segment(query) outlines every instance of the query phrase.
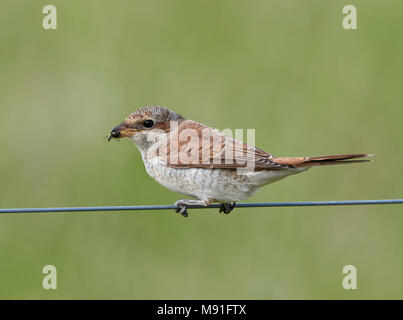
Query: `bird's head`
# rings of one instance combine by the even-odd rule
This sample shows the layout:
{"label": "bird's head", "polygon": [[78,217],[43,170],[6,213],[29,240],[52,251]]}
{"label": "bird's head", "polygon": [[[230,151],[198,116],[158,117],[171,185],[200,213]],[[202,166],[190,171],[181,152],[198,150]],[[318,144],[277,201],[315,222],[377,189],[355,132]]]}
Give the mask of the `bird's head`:
{"label": "bird's head", "polygon": [[146,106],[136,110],[136,111],[127,116],[125,120],[117,126],[113,128],[108,137],[108,142],[112,139],[128,138],[137,146],[141,149],[148,146],[156,137],[169,132],[173,121],[179,123],[185,120],[182,116],[166,108],[159,106]]}

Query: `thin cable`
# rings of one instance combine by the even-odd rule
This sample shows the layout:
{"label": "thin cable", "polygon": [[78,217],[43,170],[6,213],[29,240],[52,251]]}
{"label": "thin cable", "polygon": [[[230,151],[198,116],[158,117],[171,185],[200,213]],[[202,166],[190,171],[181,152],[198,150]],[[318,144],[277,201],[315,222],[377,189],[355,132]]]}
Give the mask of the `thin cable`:
{"label": "thin cable", "polygon": [[[116,211],[130,211],[153,210],[170,210],[178,208],[174,205],[149,205],[147,206],[107,206],[85,207],[66,207],[44,208],[20,208],[0,209],[0,214],[19,213],[38,213],[85,212]],[[336,201],[318,201],[296,202],[273,202],[251,203],[239,203],[234,206],[240,208],[263,207],[290,207],[313,206],[332,206],[355,205],[370,205],[393,204],[403,204],[403,199],[387,199],[383,200],[358,200]],[[186,206],[190,209],[197,209],[220,208],[220,204],[214,204],[207,206]]]}

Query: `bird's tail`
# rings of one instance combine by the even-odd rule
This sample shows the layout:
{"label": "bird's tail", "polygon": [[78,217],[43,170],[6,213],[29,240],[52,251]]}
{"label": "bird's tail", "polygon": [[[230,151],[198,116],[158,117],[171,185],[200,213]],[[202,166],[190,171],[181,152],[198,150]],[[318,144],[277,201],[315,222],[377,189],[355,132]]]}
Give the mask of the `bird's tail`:
{"label": "bird's tail", "polygon": [[365,159],[356,160],[354,159],[373,156],[373,154],[365,154],[352,154],[334,155],[326,156],[304,157],[281,157],[271,159],[275,162],[295,167],[296,168],[300,168],[327,165],[332,165],[354,163],[367,162],[371,160]]}

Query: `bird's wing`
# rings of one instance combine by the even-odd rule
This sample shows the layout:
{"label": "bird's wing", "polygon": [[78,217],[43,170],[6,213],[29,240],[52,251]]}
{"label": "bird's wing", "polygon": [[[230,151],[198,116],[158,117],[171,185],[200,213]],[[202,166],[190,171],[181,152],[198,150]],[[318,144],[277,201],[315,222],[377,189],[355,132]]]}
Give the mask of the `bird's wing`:
{"label": "bird's wing", "polygon": [[180,124],[177,129],[170,132],[167,145],[167,153],[166,161],[168,166],[176,168],[221,168],[225,169],[248,168],[277,170],[282,169],[291,169],[295,167],[274,161],[273,156],[267,152],[234,139],[216,129],[211,128],[195,121],[187,120]]}

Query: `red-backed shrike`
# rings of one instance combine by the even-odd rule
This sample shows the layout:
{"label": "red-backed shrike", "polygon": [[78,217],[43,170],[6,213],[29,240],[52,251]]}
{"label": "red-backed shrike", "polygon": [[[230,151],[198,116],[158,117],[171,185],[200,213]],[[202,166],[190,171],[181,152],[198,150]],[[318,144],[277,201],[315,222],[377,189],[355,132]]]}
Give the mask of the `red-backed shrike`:
{"label": "red-backed shrike", "polygon": [[260,149],[237,140],[217,130],[195,121],[187,120],[179,114],[160,106],[145,106],[132,113],[120,124],[111,131],[108,139],[128,137],[140,151],[147,173],[162,185],[171,190],[197,199],[183,199],[176,202],[177,209],[183,216],[187,216],[187,205],[208,205],[215,201],[221,203],[220,212],[229,213],[233,209],[235,202],[240,201],[250,196],[263,186],[308,169],[314,166],[364,162],[369,160],[352,160],[358,158],[366,157],[370,154],[351,154],[310,157],[276,157]]}

